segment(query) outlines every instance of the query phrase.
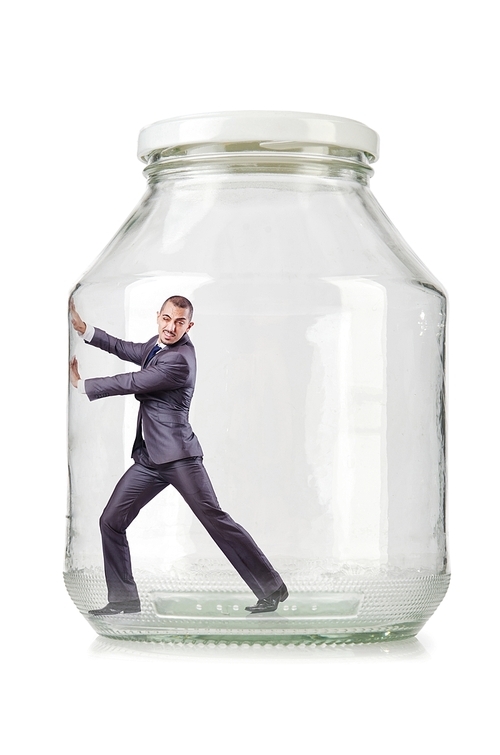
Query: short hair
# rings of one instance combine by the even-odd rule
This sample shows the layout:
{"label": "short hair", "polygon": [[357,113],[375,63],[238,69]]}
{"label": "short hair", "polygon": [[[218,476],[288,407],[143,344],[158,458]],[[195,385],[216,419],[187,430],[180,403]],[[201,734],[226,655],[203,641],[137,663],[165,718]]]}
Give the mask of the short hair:
{"label": "short hair", "polygon": [[172,302],[174,306],[183,309],[189,309],[189,320],[191,320],[193,315],[193,306],[191,302],[185,297],[180,295],[174,295],[165,300],[160,310],[160,314],[168,302]]}

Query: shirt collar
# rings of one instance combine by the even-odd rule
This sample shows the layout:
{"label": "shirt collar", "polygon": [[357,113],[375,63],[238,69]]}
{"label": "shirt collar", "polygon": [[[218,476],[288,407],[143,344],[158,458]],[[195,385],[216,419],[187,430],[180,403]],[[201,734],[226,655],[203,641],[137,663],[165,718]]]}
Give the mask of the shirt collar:
{"label": "shirt collar", "polygon": [[[176,343],[172,344],[172,346],[176,346],[184,343],[188,340],[188,336],[186,332]],[[168,347],[170,348],[169,344],[164,344],[161,342],[159,337],[158,337],[156,345],[157,345],[162,349]]]}

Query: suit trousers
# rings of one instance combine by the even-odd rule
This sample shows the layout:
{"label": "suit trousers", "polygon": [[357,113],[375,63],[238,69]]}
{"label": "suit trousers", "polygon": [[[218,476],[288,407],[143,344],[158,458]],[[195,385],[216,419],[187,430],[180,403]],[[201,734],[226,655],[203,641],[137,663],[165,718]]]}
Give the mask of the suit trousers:
{"label": "suit trousers", "polygon": [[154,464],[149,457],[143,445],[134,454],[134,463],[119,480],[100,518],[105,573],[109,602],[137,600],[139,596],[132,571],[129,547],[126,535],[127,528],[145,505],[170,484],[179,492],[209,534],[258,599],[265,597],[276,591],[283,581],[246,530],[221,509],[201,457],[191,457],[160,465]]}

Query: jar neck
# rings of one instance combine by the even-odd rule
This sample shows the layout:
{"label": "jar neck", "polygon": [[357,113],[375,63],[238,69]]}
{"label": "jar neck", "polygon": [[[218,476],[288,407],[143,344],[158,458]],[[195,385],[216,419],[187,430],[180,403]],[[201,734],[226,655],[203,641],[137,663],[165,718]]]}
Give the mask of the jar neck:
{"label": "jar neck", "polygon": [[328,145],[290,142],[243,142],[239,143],[216,143],[181,145],[153,151],[148,157],[144,172],[151,184],[173,176],[206,173],[218,174],[249,173],[270,173],[307,175],[342,178],[367,185],[373,172],[370,162],[370,156],[361,151]]}

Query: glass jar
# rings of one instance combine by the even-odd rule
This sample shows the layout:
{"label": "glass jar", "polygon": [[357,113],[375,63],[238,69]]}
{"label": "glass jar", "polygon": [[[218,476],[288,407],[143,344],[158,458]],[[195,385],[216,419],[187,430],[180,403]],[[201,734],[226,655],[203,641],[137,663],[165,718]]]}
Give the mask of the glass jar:
{"label": "glass jar", "polygon": [[[375,200],[368,186],[378,154],[378,135],[361,123],[331,116],[282,112],[236,112],[194,116],[158,122],[140,132],[139,151],[148,185],[144,198],[71,294],[70,349],[79,362],[73,364],[69,403],[69,453],[70,487],[65,581],[69,594],[100,635],[132,639],[291,643],[362,642],[414,636],[444,598],[449,582],[445,521],[445,294],[441,285],[407,246]],[[156,482],[142,482],[129,499],[130,478],[140,468]],[[170,300],[164,327],[163,303],[172,296],[186,297],[194,306],[194,317],[182,299]],[[106,523],[98,520],[109,498],[114,514]],[[146,352],[157,341],[162,350],[145,366]],[[195,352],[198,371],[194,390]]]}

